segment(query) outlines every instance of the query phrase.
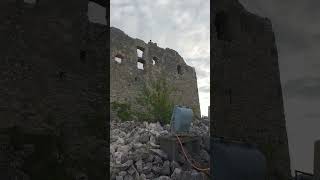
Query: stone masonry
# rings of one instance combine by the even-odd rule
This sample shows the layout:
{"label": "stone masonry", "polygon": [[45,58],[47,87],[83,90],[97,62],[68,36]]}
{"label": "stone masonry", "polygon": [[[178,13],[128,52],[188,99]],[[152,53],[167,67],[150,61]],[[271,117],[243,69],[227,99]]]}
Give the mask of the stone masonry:
{"label": "stone masonry", "polygon": [[260,149],[265,155],[267,159],[268,171],[268,179],[277,180],[282,180],[287,179],[291,176],[287,134],[283,103],[278,61],[278,54],[272,25],[269,19],[260,17],[246,11],[242,5],[236,0],[215,0],[213,4],[213,16],[211,24],[212,36],[211,44],[213,80],[212,79],[213,99],[213,109],[211,121],[211,134],[213,135],[241,139],[248,142],[257,144]]}
{"label": "stone masonry", "polygon": [[108,72],[107,49],[107,30],[106,26],[89,22],[87,16],[88,0],[72,0],[63,2],[44,0],[29,1],[19,0],[0,0],[0,46],[1,50],[0,57],[0,127],[1,137],[7,137],[9,149],[6,153],[10,158],[8,164],[19,164],[9,169],[12,175],[21,174],[22,179],[77,179],[81,176],[91,179],[103,179],[105,175],[105,136],[106,132],[105,127],[107,116],[106,112]]}
{"label": "stone masonry", "polygon": [[[148,83],[161,77],[165,78],[167,81],[169,86],[175,89],[171,95],[172,98],[175,104],[187,106],[193,108],[195,116],[200,117],[200,109],[198,93],[196,73],[194,68],[187,65],[181,56],[174,50],[167,48],[165,49],[158,47],[156,43],[150,42],[146,43],[139,39],[134,39],[125,34],[124,32],[117,28],[111,27],[110,30],[110,44],[111,48],[110,55],[110,102],[117,102],[128,103],[135,108],[144,108],[136,106],[136,98],[142,90],[143,85]],[[137,48],[143,52],[141,58],[137,52]],[[138,61],[141,67],[143,63],[143,69],[138,69]]]}

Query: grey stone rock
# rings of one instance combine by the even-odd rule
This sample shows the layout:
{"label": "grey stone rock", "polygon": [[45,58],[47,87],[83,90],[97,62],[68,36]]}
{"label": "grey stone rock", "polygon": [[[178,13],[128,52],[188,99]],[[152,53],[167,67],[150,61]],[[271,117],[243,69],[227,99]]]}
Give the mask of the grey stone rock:
{"label": "grey stone rock", "polygon": [[155,179],[157,180],[171,180],[171,178],[167,176],[161,176],[157,178]]}
{"label": "grey stone rock", "polygon": [[142,172],[143,167],[143,163],[142,160],[140,160],[135,163],[135,164],[138,172]]}
{"label": "grey stone rock", "polygon": [[124,180],[122,176],[116,176],[116,180]]}
{"label": "grey stone rock", "polygon": [[144,133],[140,135],[139,142],[143,143],[143,144],[147,143],[150,139],[150,135],[148,133]]}
{"label": "grey stone rock", "polygon": [[173,172],[175,169],[175,168],[179,168],[180,167],[179,163],[175,162],[177,161],[172,161],[170,164],[171,171]]}
{"label": "grey stone rock", "polygon": [[119,176],[125,177],[123,176],[127,175],[127,172],[125,171],[121,171],[120,173],[119,171]]}
{"label": "grey stone rock", "polygon": [[155,155],[153,159],[153,164],[162,164],[163,162],[162,158],[156,155]]}
{"label": "grey stone rock", "polygon": [[161,173],[162,167],[158,166],[153,166],[152,168],[152,172],[156,175],[162,174]]}
{"label": "grey stone rock", "polygon": [[150,149],[150,151],[154,153],[164,159],[167,159],[167,154],[160,149]]}
{"label": "grey stone rock", "polygon": [[150,172],[151,173],[146,174],[146,178],[149,179],[151,179],[155,177],[154,173]]}
{"label": "grey stone rock", "polygon": [[148,162],[153,162],[154,160],[155,155],[151,154],[149,154],[148,158],[145,160]]}
{"label": "grey stone rock", "polygon": [[124,180],[134,180],[133,176],[129,175],[126,175],[124,178]]}
{"label": "grey stone rock", "polygon": [[[184,171],[191,171],[191,167],[182,154],[180,154],[180,161],[174,162],[176,161],[169,162],[167,158],[167,154],[158,148],[152,143],[157,142],[156,139],[157,139],[155,134],[161,134],[162,128],[156,128],[159,126],[152,124],[144,123],[144,127],[140,127],[139,123],[135,122],[128,123],[124,125],[121,122],[113,124],[119,129],[113,131],[117,133],[116,137],[120,135],[124,139],[125,143],[120,145],[118,141],[111,144],[113,150],[110,156],[112,168],[110,169],[113,179],[117,176],[121,176],[124,180],[125,178],[142,179],[159,179],[161,175],[165,178],[171,176],[176,179],[181,179],[181,177],[187,175],[183,175]],[[196,174],[194,171],[192,176],[190,172],[189,177],[202,175],[200,173]],[[129,126],[133,128],[129,132],[124,127]],[[199,150],[205,155],[202,157],[207,157],[204,149]],[[201,152],[192,158],[200,158]],[[143,138],[148,137],[146,136],[150,135],[148,140],[144,141]],[[128,132],[125,136],[123,132]],[[202,144],[200,148],[205,148]],[[119,163],[119,159],[121,160]]]}
{"label": "grey stone rock", "polygon": [[152,169],[152,163],[148,162],[149,163],[146,163],[142,170],[143,173],[146,174],[150,173]]}
{"label": "grey stone rock", "polygon": [[147,180],[147,179],[145,174],[142,174],[139,176],[139,180]]}
{"label": "grey stone rock", "polygon": [[133,164],[133,160],[128,160],[128,161],[122,164],[121,166],[121,170],[126,170]]}
{"label": "grey stone rock", "polygon": [[181,178],[182,170],[179,168],[175,168],[171,176],[171,179],[174,180],[181,180]]}
{"label": "grey stone rock", "polygon": [[136,169],[132,166],[129,166],[131,167],[126,171],[131,175],[132,175],[136,173]]}

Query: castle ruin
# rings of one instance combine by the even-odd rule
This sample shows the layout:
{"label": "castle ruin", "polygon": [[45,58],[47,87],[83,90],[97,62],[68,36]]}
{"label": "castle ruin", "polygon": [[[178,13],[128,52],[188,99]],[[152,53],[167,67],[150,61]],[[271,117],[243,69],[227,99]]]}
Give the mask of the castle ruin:
{"label": "castle ruin", "polygon": [[167,48],[165,49],[158,47],[156,43],[150,42],[146,43],[139,39],[134,39],[125,34],[122,30],[112,27],[110,29],[110,102],[116,102],[129,103],[135,108],[144,108],[138,106],[136,103],[136,99],[142,91],[142,87],[152,81],[161,78],[165,78],[169,86],[173,88],[174,90],[170,96],[174,103],[173,104],[187,106],[193,108],[195,117],[200,117],[200,109],[196,73],[194,68],[187,65],[181,56],[174,50]]}
{"label": "castle ruin", "polygon": [[268,179],[275,180],[289,179],[291,176],[289,151],[283,103],[278,61],[278,54],[276,44],[275,37],[270,20],[247,12],[241,4],[236,0],[215,0],[213,3],[213,13],[211,25],[212,40],[211,41],[211,50],[212,66],[213,75],[212,80],[213,100],[211,105],[213,110],[211,117],[211,135],[240,139],[248,142],[257,144],[259,148],[266,156],[268,169]]}

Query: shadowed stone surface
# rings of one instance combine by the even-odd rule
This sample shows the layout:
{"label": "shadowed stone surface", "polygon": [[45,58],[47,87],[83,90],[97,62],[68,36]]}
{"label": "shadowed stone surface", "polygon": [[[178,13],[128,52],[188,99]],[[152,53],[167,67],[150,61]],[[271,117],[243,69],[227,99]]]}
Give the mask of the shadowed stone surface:
{"label": "shadowed stone surface", "polygon": [[11,164],[17,164],[9,168],[13,175],[20,174],[31,179],[74,179],[84,175],[90,179],[103,179],[106,173],[105,162],[105,128],[107,93],[106,83],[108,79],[107,73],[107,27],[101,25],[88,22],[87,14],[88,0],[71,0],[63,3],[56,1],[41,0],[34,4],[27,4],[22,0],[1,0],[0,5],[0,46],[1,50],[0,57],[0,115],[1,119],[0,126],[4,134],[9,135],[10,152],[8,152]]}
{"label": "shadowed stone surface", "polygon": [[214,8],[212,22],[212,37],[211,50],[213,62],[213,78],[212,82],[213,90],[213,112],[211,120],[211,133],[218,136],[223,136],[233,138],[239,138],[257,144],[267,158],[268,174],[268,178],[273,180],[288,179],[290,176],[290,161],[282,95],[278,61],[278,56],[274,33],[273,34],[272,25],[269,19],[260,17],[250,13],[245,10],[240,3],[235,0],[217,0],[213,3]]}
{"label": "shadowed stone surface", "polygon": [[316,180],[320,179],[320,140],[319,140],[315,142],[314,153],[314,179]]}

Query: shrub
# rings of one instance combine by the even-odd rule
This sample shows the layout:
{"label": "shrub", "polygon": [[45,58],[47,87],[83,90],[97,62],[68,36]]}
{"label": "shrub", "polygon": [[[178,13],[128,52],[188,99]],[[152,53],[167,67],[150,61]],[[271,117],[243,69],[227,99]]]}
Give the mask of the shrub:
{"label": "shrub", "polygon": [[126,103],[112,102],[111,105],[112,109],[116,111],[117,112],[117,116],[123,121],[128,121],[132,119],[132,114],[133,112],[131,110],[131,105]]}
{"label": "shrub", "polygon": [[145,107],[146,112],[137,112],[135,113],[139,119],[140,119],[144,121],[159,122],[162,124],[169,124],[170,122],[171,114],[174,106],[173,103],[170,98],[170,95],[173,90],[173,89],[169,87],[166,80],[162,78],[159,79],[154,81],[151,81],[149,85],[145,84],[142,91],[140,95],[138,96],[137,101],[141,106]]}

